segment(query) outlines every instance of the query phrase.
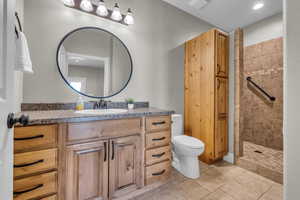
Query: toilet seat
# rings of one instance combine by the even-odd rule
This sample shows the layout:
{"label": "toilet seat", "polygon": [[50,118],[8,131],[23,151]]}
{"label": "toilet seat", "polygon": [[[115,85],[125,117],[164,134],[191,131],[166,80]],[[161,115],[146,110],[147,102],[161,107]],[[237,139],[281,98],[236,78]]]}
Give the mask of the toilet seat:
{"label": "toilet seat", "polygon": [[180,135],[182,136],[175,136],[173,140],[174,145],[182,145],[189,148],[196,149],[200,149],[204,148],[205,144],[201,141],[193,137],[188,136],[184,135]]}

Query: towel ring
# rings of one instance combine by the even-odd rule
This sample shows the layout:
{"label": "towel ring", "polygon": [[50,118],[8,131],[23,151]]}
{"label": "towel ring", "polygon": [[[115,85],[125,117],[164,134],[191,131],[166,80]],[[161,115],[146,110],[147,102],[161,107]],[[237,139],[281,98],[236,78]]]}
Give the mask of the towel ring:
{"label": "towel ring", "polygon": [[22,31],[22,26],[20,20],[20,19],[17,12],[15,12],[15,16],[17,20],[19,28],[19,31],[18,30],[16,26],[15,27],[15,32],[17,36],[18,39],[19,37],[19,32],[20,30],[22,33],[23,29]]}

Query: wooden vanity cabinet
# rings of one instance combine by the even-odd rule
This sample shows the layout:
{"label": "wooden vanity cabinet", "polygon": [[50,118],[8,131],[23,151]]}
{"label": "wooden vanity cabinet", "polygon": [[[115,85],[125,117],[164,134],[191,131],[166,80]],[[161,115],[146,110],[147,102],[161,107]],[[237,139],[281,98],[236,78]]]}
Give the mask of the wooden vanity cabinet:
{"label": "wooden vanity cabinet", "polygon": [[171,120],[170,116],[155,116],[153,117],[146,117],[112,120],[95,121],[78,123],[64,123],[53,125],[48,125],[19,127],[15,129],[15,158],[14,162],[15,166],[14,174],[15,178],[14,185],[15,200],[112,200],[125,198],[129,199],[146,191],[153,189],[153,185],[157,187],[164,183],[169,177],[171,170],[171,164],[170,128]]}
{"label": "wooden vanity cabinet", "polygon": [[65,184],[66,200],[82,200],[95,199],[104,200],[108,199],[108,169],[109,165],[108,150],[108,141],[106,140],[104,141],[100,141],[82,144],[73,145],[66,147],[66,179]]}
{"label": "wooden vanity cabinet", "polygon": [[228,144],[227,140],[228,134],[228,74],[229,40],[229,35],[217,29],[213,29],[185,43],[185,117],[184,124],[185,134],[195,137],[201,140],[205,143],[205,152],[199,157],[203,162],[210,163],[223,158],[228,152]]}

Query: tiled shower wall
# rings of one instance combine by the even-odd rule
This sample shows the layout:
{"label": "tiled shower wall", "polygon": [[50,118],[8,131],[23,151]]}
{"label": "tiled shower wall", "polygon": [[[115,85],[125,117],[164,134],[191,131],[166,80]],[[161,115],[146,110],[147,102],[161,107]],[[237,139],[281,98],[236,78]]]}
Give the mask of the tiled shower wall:
{"label": "tiled shower wall", "polygon": [[[243,92],[241,100],[241,113],[244,120],[242,134],[243,140],[275,149],[282,150],[283,148],[283,135],[282,131],[283,121],[283,39],[279,38],[245,47],[244,52],[244,77]],[[269,100],[250,84],[246,80],[246,76],[251,76],[253,81],[266,90],[270,94],[276,97],[276,101],[272,103]]]}

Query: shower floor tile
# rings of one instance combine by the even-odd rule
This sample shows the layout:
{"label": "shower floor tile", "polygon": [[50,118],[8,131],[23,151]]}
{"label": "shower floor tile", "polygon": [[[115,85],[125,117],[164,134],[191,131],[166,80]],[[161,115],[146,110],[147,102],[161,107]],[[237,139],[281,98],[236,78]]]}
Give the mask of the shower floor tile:
{"label": "shower floor tile", "polygon": [[249,142],[245,142],[243,143],[244,147],[244,156],[239,159],[238,163],[240,166],[257,173],[261,175],[271,179],[277,182],[282,183],[283,171],[283,151],[277,150],[276,150],[259,145],[254,144]]}

